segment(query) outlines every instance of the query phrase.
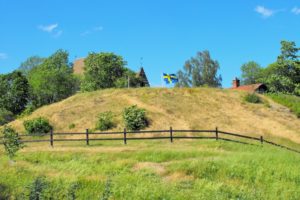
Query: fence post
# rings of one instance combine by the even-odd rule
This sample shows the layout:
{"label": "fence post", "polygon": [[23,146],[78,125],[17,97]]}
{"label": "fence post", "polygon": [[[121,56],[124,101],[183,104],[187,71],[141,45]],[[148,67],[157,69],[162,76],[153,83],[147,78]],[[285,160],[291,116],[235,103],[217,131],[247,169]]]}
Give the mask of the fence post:
{"label": "fence post", "polygon": [[86,145],[89,145],[89,129],[86,129]]}
{"label": "fence post", "polygon": [[263,143],[263,136],[260,136],[260,141],[262,145]]}
{"label": "fence post", "polygon": [[51,129],[50,132],[50,144],[52,148],[53,146],[53,129]]}
{"label": "fence post", "polygon": [[170,128],[170,141],[172,144],[173,140],[173,131],[171,126]]}
{"label": "fence post", "polygon": [[127,140],[126,136],[127,132],[126,133],[126,128],[124,128],[124,144],[126,145],[127,144]]}
{"label": "fence post", "polygon": [[216,140],[218,140],[219,139],[218,134],[218,128],[217,126],[215,132],[216,136]]}

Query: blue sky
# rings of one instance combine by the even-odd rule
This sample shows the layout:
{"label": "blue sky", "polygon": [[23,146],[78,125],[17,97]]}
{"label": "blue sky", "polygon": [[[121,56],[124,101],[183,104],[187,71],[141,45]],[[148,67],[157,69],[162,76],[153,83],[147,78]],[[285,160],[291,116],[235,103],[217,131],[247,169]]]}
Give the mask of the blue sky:
{"label": "blue sky", "polygon": [[226,1],[216,0],[180,0],[176,1],[170,0],[129,0],[125,1],[119,0],[104,1],[100,0],[63,0],[45,0],[41,1],[35,0],[0,0],[0,73],[8,73],[17,68],[21,62],[32,55],[49,56],[58,49],[64,49],[70,52],[70,61],[80,57],[85,57],[90,52],[113,52],[123,56],[131,69],[138,70],[140,65],[140,58],[143,57],[143,65],[152,86],[161,86],[161,72],[175,73],[182,68],[186,60],[195,55],[197,51],[209,50],[213,59],[218,60],[221,68],[220,72],[223,78],[223,87],[229,87],[233,78],[240,75],[240,66],[247,61],[253,60],[265,66],[275,61],[280,51],[280,40],[293,40],[300,46],[300,0],[270,0],[260,1],[230,0]]}

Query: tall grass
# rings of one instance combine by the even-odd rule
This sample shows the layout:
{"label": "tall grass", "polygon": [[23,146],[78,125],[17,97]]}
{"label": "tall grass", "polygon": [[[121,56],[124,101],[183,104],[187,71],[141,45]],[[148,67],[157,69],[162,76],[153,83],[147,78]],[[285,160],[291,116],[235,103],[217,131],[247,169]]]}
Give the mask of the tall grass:
{"label": "tall grass", "polygon": [[299,97],[292,95],[283,94],[277,93],[273,93],[275,94],[269,93],[271,94],[267,94],[267,96],[271,97],[274,101],[287,107],[294,113],[296,114],[299,119],[300,117],[300,97]]}
{"label": "tall grass", "polygon": [[217,141],[204,141],[176,141],[172,144],[161,141],[131,141],[129,146],[122,146],[118,143],[96,143],[89,147],[81,146],[74,147],[63,144],[63,147],[58,145],[53,149],[40,146],[28,147],[20,152],[14,165],[10,165],[7,158],[3,156],[0,157],[0,199],[13,198],[26,199],[36,188],[37,181],[41,176],[45,177],[43,187],[41,192],[44,199],[173,199],[300,199],[300,155],[298,154],[269,146],[253,146]]}

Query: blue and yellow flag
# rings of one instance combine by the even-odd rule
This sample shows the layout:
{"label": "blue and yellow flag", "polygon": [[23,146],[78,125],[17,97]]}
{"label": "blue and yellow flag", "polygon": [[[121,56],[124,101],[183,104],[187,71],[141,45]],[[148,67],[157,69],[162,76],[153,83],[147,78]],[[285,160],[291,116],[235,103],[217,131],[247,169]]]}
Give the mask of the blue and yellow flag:
{"label": "blue and yellow flag", "polygon": [[169,74],[163,73],[163,78],[167,85],[168,84],[173,83],[177,83],[178,81],[178,79],[176,75],[174,74]]}

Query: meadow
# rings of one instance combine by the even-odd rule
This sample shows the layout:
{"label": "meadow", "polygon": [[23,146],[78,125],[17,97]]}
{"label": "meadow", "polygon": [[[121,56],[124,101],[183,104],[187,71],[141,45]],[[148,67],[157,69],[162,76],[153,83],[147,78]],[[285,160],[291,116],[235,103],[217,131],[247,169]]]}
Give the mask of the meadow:
{"label": "meadow", "polygon": [[93,142],[90,146],[86,146],[82,143],[57,143],[53,149],[47,144],[30,144],[18,153],[14,163],[9,162],[8,158],[4,155],[4,150],[0,147],[0,199],[33,199],[35,192],[39,192],[41,199],[296,199],[300,199],[300,154],[267,145],[246,145],[223,141],[207,140],[192,141],[176,140],[172,143],[167,142],[163,141],[130,141],[128,145],[123,145],[121,141]]}

